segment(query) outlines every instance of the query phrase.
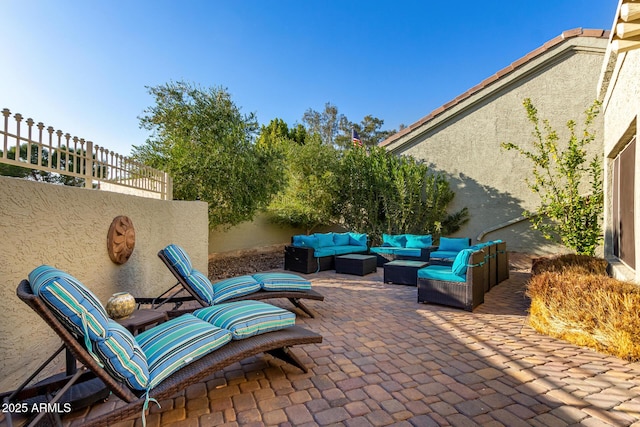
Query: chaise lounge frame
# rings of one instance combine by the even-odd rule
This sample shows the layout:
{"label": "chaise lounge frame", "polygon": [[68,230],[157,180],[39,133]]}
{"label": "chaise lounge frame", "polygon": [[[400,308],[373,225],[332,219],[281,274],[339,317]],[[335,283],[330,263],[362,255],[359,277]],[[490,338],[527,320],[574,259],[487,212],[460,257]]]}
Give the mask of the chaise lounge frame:
{"label": "chaise lounge frame", "polygon": [[[173,267],[162,250],[158,252],[158,256],[179,282],[160,296],[156,298],[135,298],[139,304],[150,304],[154,306],[160,305],[167,302],[172,302],[180,306],[183,302],[196,300],[203,307],[209,307],[208,303],[197,295],[174,266]],[[324,301],[324,296],[314,290],[284,290],[270,291],[260,290],[250,294],[225,300],[224,302],[231,302],[243,300],[261,300],[275,298],[287,298],[294,306],[298,308],[308,316],[314,319],[315,313],[300,300],[304,299],[320,301]],[[174,289],[181,287],[191,294],[189,297],[175,297],[182,289],[167,297],[163,297]],[[174,317],[174,312],[169,312],[170,317]]]}
{"label": "chaise lounge frame", "polygon": [[[243,340],[234,340],[175,372],[150,391],[150,397],[159,401],[173,396],[192,384],[196,384],[217,371],[251,356],[263,353],[267,353],[299,368],[306,373],[308,369],[296,355],[289,350],[291,346],[322,342],[322,336],[299,326],[293,326],[288,328],[250,337]],[[68,350],[83,365],[71,381],[76,381],[78,377],[88,371],[92,371],[114,394],[126,403],[122,406],[118,406],[111,412],[100,414],[83,422],[84,426],[107,426],[139,415],[145,402],[145,397],[141,394],[137,394],[123,384],[117,381],[97,363],[84,347],[60,322],[40,297],[34,295],[28,280],[22,280],[17,289],[17,296],[37,313],[59,336]]]}

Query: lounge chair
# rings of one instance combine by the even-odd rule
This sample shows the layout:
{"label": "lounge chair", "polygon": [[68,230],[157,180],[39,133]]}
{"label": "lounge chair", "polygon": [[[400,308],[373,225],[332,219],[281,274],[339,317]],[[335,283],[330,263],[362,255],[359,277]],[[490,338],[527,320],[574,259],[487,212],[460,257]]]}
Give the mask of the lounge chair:
{"label": "lounge chair", "polygon": [[[287,298],[298,308],[311,318],[315,317],[315,313],[300,300],[305,299],[323,301],[325,297],[311,288],[311,282],[295,274],[274,272],[259,273],[226,279],[212,284],[206,276],[193,268],[189,257],[180,246],[172,244],[159,251],[158,256],[179,282],[157,298],[135,298],[139,303],[155,305],[170,302],[180,304],[186,301],[195,301],[203,307],[222,302],[232,302],[242,300],[261,300],[275,298]],[[183,289],[189,292],[190,297],[175,297]]]}
{"label": "lounge chair", "polygon": [[[60,395],[72,384],[90,371],[106,385],[114,394],[126,403],[110,412],[100,414],[83,421],[83,425],[110,425],[140,414],[148,405],[151,399],[160,400],[168,398],[225,367],[256,354],[267,353],[294,365],[307,372],[307,367],[289,350],[290,346],[323,342],[321,335],[295,325],[254,335],[244,339],[233,339],[233,330],[215,326],[209,318],[198,318],[191,314],[186,314],[159,325],[135,337],[106,317],[104,308],[89,290],[70,276],[54,270],[55,277],[45,285],[40,285],[44,280],[29,278],[36,283],[34,290],[28,280],[21,281],[17,289],[17,296],[36,312],[58,335],[66,348],[83,365],[61,390]],[[170,355],[159,357],[146,351],[144,340],[152,341],[152,348],[156,348],[152,340],[162,340]],[[143,369],[135,364],[141,352],[145,352],[142,359],[149,369],[148,384],[135,383]],[[107,346],[120,349],[105,356]],[[247,303],[269,305],[261,302],[245,301],[237,304]],[[46,274],[55,269],[43,265]],[[286,310],[271,305],[275,309],[296,316]],[[161,374],[153,379],[152,370]],[[180,330],[180,323],[188,324],[186,328]],[[205,315],[213,314],[205,312],[211,308],[204,308]],[[178,343],[169,345],[166,340]],[[15,393],[18,400],[21,393]],[[37,419],[31,422],[37,426]]]}

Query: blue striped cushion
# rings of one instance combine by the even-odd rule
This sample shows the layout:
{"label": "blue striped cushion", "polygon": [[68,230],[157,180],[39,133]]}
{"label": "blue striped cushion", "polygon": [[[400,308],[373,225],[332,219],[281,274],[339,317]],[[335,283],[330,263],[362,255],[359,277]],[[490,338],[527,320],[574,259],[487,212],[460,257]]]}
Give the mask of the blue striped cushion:
{"label": "blue striped cushion", "polygon": [[164,254],[170,263],[170,265],[176,269],[181,276],[185,277],[189,275],[193,269],[191,261],[189,257],[186,253],[183,248],[179,246],[174,244],[170,244],[162,250]]}
{"label": "blue striped cushion", "polygon": [[206,276],[196,269],[192,269],[189,275],[184,277],[185,281],[198,296],[209,304],[213,303],[214,296],[214,292],[212,284]]}
{"label": "blue striped cushion", "polygon": [[196,360],[228,343],[231,339],[231,333],[199,319],[190,314],[184,314],[141,333],[135,337],[146,356],[149,369],[149,379],[148,388],[153,388],[174,372]]}
{"label": "blue striped cushion", "polygon": [[311,282],[298,275],[294,274],[273,272],[263,273],[254,274],[253,278],[260,284],[261,288],[267,291],[292,290],[311,290]]}
{"label": "blue striped cushion", "polygon": [[271,331],[286,328],[295,324],[295,314],[279,307],[259,301],[253,301],[249,300],[221,304],[197,310],[193,314],[197,317],[221,328],[231,331],[233,339],[241,339]]}
{"label": "blue striped cushion", "polygon": [[33,270],[28,276],[33,293],[41,298],[51,309],[56,317],[77,337],[85,337],[83,318],[86,319],[88,338],[92,340],[103,339],[107,337],[108,325],[108,316],[104,308],[96,296],[79,281],[72,276],[51,266],[43,265]]}
{"label": "blue striped cushion", "polygon": [[146,357],[142,350],[131,333],[125,328],[113,320],[109,320],[109,337],[103,340],[99,340],[95,342],[95,352],[99,359],[104,365],[106,370],[116,379],[123,382],[131,388],[137,390],[145,390],[149,379],[149,375]]}
{"label": "blue striped cushion", "polygon": [[252,276],[244,275],[219,281],[213,284],[213,288],[214,294],[213,303],[217,304],[231,298],[243,296],[260,290],[261,286]]}

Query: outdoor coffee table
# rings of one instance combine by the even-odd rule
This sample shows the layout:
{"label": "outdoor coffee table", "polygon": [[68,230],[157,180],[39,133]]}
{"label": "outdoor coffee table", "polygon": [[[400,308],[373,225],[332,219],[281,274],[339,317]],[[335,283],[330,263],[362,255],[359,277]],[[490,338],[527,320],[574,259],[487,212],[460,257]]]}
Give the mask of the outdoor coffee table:
{"label": "outdoor coffee table", "polygon": [[350,274],[362,276],[376,271],[377,267],[377,257],[372,255],[352,254],[348,254],[335,257],[335,269],[336,273]]}
{"label": "outdoor coffee table", "polygon": [[384,264],[383,268],[384,270],[384,282],[387,283],[389,282],[397,284],[412,285],[417,286],[417,271],[421,268],[425,267],[430,264],[428,262],[412,260],[395,260]]}

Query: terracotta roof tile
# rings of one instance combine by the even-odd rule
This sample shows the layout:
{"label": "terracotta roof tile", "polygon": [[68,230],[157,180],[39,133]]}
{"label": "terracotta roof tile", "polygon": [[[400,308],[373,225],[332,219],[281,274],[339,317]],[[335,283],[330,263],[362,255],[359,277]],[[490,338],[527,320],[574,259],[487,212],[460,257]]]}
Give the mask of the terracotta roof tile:
{"label": "terracotta roof tile", "polygon": [[500,70],[493,75],[485,79],[454,99],[437,108],[426,116],[404,129],[391,136],[380,143],[380,146],[385,146],[400,138],[414,129],[433,119],[433,118],[477,92],[483,89],[524,64],[555,46],[570,38],[581,36],[586,37],[605,38],[609,38],[610,31],[605,30],[577,28],[565,31],[560,35],[548,41],[541,46],[518,59],[508,66]]}

